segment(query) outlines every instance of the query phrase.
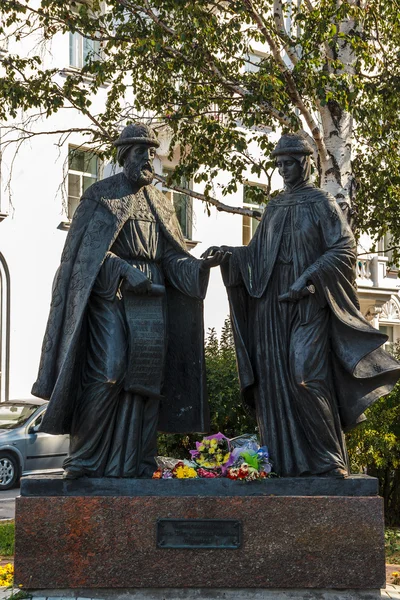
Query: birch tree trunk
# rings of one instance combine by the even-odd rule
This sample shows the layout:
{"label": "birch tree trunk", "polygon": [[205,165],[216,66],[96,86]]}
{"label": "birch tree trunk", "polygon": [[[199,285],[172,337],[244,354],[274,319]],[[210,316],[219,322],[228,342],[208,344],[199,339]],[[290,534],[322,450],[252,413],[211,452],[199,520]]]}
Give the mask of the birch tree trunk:
{"label": "birch tree trunk", "polygon": [[327,152],[325,157],[319,155],[319,164],[321,184],[321,188],[333,195],[339,203],[346,202],[351,206],[353,198],[353,179],[351,165],[353,122],[352,116],[347,112],[343,110],[335,103],[329,103],[326,107],[322,108],[320,112],[324,140]]}
{"label": "birch tree trunk", "polygon": [[[330,101],[324,106],[320,106],[320,116],[326,150],[326,156],[319,155],[321,187],[335,197],[340,204],[345,203],[351,206],[353,202],[354,189],[351,160],[352,156],[353,130],[353,116],[334,101]],[[356,57],[347,38],[337,37],[337,48],[332,52],[332,58],[337,59],[342,63],[343,67],[341,71],[333,71],[329,66],[329,61],[327,62],[329,72],[341,75],[347,74],[350,80],[354,74]],[[360,24],[349,18],[339,24],[337,33],[349,36],[360,31]],[[360,4],[360,0],[352,0],[350,4],[355,5]]]}

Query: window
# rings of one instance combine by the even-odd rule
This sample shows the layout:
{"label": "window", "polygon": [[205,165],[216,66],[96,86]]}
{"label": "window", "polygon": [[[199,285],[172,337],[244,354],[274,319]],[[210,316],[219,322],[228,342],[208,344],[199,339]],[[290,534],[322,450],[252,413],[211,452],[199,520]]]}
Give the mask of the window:
{"label": "window", "polygon": [[[254,235],[260,221],[258,219],[243,215],[242,226],[242,241],[243,245],[248,245],[248,244]],[[261,204],[261,202],[253,199],[249,193],[254,185],[258,188],[263,188],[264,186],[260,184],[252,184],[248,183],[243,185],[243,205],[253,209],[257,209],[261,212],[263,212],[264,208]]]}
{"label": "window", "polygon": [[10,402],[10,403],[0,405],[0,425],[1,429],[14,429],[26,423],[26,422],[36,411],[38,407],[37,405],[26,404]]}
{"label": "window", "polygon": [[[166,187],[163,187],[163,191],[166,195],[173,203],[176,213],[184,238],[188,240],[192,240],[192,232],[193,214],[192,199],[190,196],[183,193],[172,190]],[[183,188],[191,189],[190,184],[187,180],[182,180],[178,185]],[[163,168],[163,174],[166,178],[174,171],[170,168]]]}
{"label": "window", "polygon": [[242,241],[243,245],[248,245],[250,241],[254,235],[258,225],[259,221],[256,219],[246,215],[243,215],[242,232]]}
{"label": "window", "polygon": [[387,232],[378,242],[378,253],[382,256],[386,256],[389,260],[389,264],[392,270],[399,268],[398,265],[391,264],[393,259],[393,251],[388,249],[396,245],[392,241],[392,236],[390,232]]}
{"label": "window", "polygon": [[81,68],[88,63],[89,58],[100,59],[100,43],[97,41],[85,38],[77,32],[73,33],[70,32],[69,37],[69,63],[70,67]]}
{"label": "window", "polygon": [[379,325],[379,331],[384,334],[388,336],[388,338],[387,342],[383,346],[385,350],[391,353],[393,352],[395,346],[394,337],[394,326],[392,325]]}
{"label": "window", "polygon": [[71,220],[81,197],[88,187],[98,180],[99,176],[99,158],[93,151],[70,147],[68,158],[68,218]]}

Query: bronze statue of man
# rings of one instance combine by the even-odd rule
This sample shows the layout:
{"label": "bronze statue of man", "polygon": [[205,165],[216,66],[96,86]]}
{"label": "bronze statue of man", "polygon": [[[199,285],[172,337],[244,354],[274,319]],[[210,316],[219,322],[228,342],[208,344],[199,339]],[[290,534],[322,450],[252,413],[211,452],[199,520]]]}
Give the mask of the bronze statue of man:
{"label": "bronze statue of man", "polygon": [[[253,238],[247,247],[223,248],[231,258],[221,266],[229,298],[242,392],[245,403],[255,412],[262,444],[268,445],[274,471],[280,476],[312,476],[344,477],[350,472],[343,432],[365,419],[363,411],[378,398],[391,390],[400,375],[400,365],[381,348],[387,337],[372,327],[360,313],[355,285],[356,245],[353,234],[336,199],[310,182],[310,144],[298,135],[283,135],[273,152],[279,172],[285,182],[285,190],[269,201]],[[209,256],[219,248],[213,247],[202,256]]]}
{"label": "bronze statue of man", "polygon": [[73,218],[54,283],[50,313],[43,345],[38,378],[32,389],[33,394],[50,401],[40,430],[54,434],[70,433],[70,453],[64,464],[66,477],[150,477],[156,468],[156,429],[172,433],[205,432],[210,428],[205,385],[202,302],[207,289],[209,268],[221,263],[223,253],[208,259],[195,259],[187,251],[173,207],[166,197],[151,184],[154,175],[153,160],[159,144],[153,131],[144,124],[132,124],[125,128],[116,142],[118,160],[124,171],[95,183],[84,193]]}

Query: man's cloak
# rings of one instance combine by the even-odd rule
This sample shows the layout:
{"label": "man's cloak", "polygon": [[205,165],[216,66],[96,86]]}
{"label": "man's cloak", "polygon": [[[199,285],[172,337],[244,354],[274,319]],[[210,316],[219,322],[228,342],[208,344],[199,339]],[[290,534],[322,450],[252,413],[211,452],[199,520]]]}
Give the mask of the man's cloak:
{"label": "man's cloak", "polygon": [[[55,434],[69,433],[75,404],[79,391],[81,366],[85,361],[86,310],[89,297],[102,263],[128,218],[132,199],[132,191],[128,180],[123,172],[96,183],[85,192],[74,215],[53,285],[51,307],[42,349],[38,378],[32,389],[32,394],[41,398],[50,400],[41,428],[45,432]],[[209,428],[209,413],[205,380],[203,310],[202,299],[188,297],[166,283],[167,307],[167,352],[163,393],[160,410],[159,430],[172,433],[207,432]],[[169,243],[179,252],[189,257],[173,208],[163,194],[150,184],[143,188],[150,206],[157,218],[162,232]]]}

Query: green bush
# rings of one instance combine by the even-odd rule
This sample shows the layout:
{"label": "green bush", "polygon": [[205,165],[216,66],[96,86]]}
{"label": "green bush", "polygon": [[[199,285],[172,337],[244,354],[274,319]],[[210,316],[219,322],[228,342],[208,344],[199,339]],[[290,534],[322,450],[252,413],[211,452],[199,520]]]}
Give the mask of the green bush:
{"label": "green bush", "polygon": [[370,408],[366,411],[367,421],[346,435],[352,473],[360,472],[379,478],[380,492],[384,499],[386,525],[400,525],[400,391],[400,383],[398,383],[390,394],[380,399]]}
{"label": "green bush", "polygon": [[385,539],[386,561],[390,564],[400,564],[400,529],[387,527],[385,531]]}

